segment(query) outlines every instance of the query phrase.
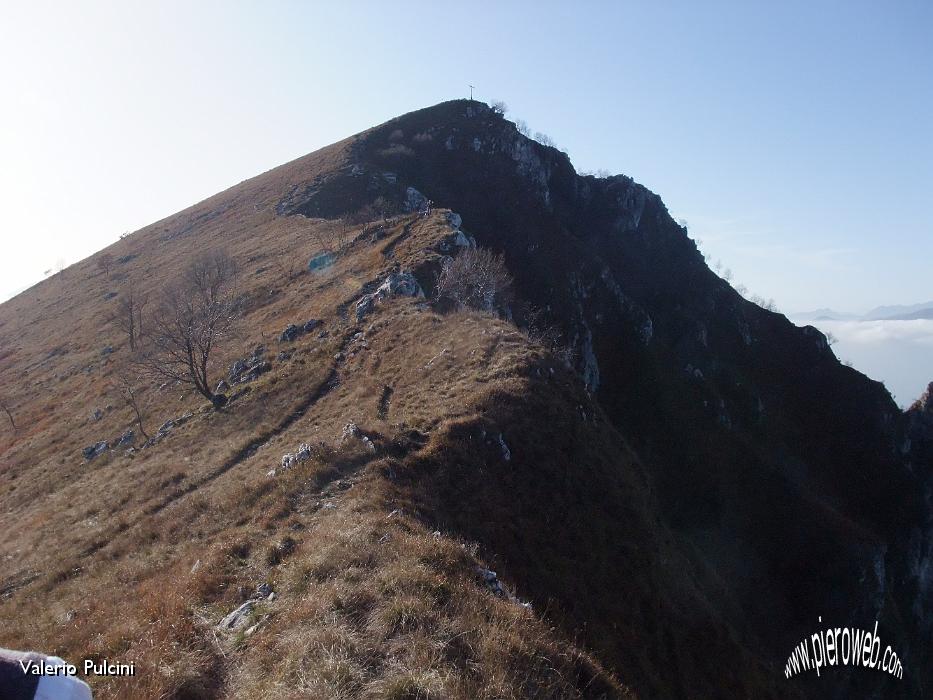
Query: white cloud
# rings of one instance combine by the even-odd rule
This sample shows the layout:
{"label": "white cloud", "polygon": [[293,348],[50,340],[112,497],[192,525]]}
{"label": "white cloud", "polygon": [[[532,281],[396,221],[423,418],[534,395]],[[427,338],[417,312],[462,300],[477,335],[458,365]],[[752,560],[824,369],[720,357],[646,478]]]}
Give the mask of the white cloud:
{"label": "white cloud", "polygon": [[825,333],[832,333],[838,340],[833,349],[837,357],[874,379],[883,381],[894,396],[898,404],[905,407],[919,397],[929,382],[933,380],[933,320],[920,319],[916,320],[878,321],[819,321],[812,323]]}
{"label": "white cloud", "polygon": [[862,345],[871,344],[882,344],[896,342],[915,343],[933,347],[933,320],[920,319],[916,320],[843,321],[822,321],[817,323],[822,330],[831,332],[842,342]]}

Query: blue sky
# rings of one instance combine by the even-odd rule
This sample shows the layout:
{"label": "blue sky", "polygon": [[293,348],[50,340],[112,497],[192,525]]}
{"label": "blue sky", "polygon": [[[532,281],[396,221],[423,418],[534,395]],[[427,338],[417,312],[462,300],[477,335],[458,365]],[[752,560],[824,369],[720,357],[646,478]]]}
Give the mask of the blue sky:
{"label": "blue sky", "polygon": [[479,99],[505,99],[513,119],[521,118],[565,148],[578,169],[624,172],[660,194],[675,217],[684,219],[713,261],[720,259],[739,282],[787,312],[825,306],[853,310],[933,299],[929,270],[933,244],[929,206],[933,169],[933,2],[729,3],[234,3],[15,3],[4,0],[0,15],[0,203],[4,213],[0,299],[42,278],[43,271],[84,257],[120,236],[260,172],[406,111],[465,95],[471,82]]}

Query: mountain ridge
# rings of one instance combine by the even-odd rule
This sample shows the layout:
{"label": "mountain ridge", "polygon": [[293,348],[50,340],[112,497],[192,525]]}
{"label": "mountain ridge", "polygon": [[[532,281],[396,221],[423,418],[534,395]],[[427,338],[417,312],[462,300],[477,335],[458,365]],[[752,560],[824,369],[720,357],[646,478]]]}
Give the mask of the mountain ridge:
{"label": "mountain ridge", "polygon": [[[577,176],[566,155],[524,137],[502,115],[480,103],[460,100],[413,112],[260,175],[137,232],[110,248],[126,280],[162,280],[202,248],[226,245],[251,269],[244,284],[250,330],[223,351],[224,362],[307,315],[323,317],[328,336],[298,340],[295,358],[275,359],[272,371],[223,412],[203,411],[181,431],[198,441],[178,481],[160,486],[157,512],[147,493],[122,492],[120,510],[141,515],[129,530],[145,562],[168,560],[201,598],[173,602],[172,615],[190,621],[190,642],[224,668],[196,615],[210,619],[235,602],[235,582],[249,576],[269,576],[286,591],[264,625],[293,640],[298,609],[311,610],[290,562],[310,561],[314,591],[339,590],[341,626],[378,641],[386,656],[378,663],[347,652],[351,691],[378,695],[395,677],[396,637],[425,644],[442,620],[447,597],[424,597],[424,587],[451,586],[482,609],[484,588],[469,580],[469,566],[495,566],[538,615],[523,631],[554,625],[554,638],[579,640],[579,678],[599,677],[602,696],[688,697],[877,692],[910,693],[922,685],[931,582],[923,576],[933,534],[923,494],[930,490],[925,407],[902,415],[881,385],[838,363],[822,334],[748,302],[714,274],[658,196],[625,176]],[[0,306],[4,375],[23,378],[31,347],[46,347],[51,323],[95,330],[40,362],[40,389],[53,388],[46,362],[82,402],[101,400],[108,393],[79,383],[85,366],[108,382],[127,349],[100,356],[103,298],[117,282],[88,260]],[[439,314],[416,300],[384,300],[365,324],[353,314],[359,300],[395,272],[411,273],[429,297],[459,234],[502,255],[515,280],[516,300],[502,313],[524,328],[539,309],[573,351],[572,368],[506,322],[483,314]],[[775,669],[817,620],[878,615],[886,609],[884,622],[912,670],[899,688],[840,669],[832,681],[786,682]],[[445,554],[390,604],[410,606],[414,627],[385,628],[386,593],[337,572],[306,539],[283,567],[255,553],[265,533],[284,538],[286,521],[320,534],[348,572],[374,560],[378,578],[389,573],[372,539],[395,510],[407,514],[388,539],[412,537],[411,552],[428,551],[436,531]],[[378,446],[374,455],[323,451],[313,464],[323,474],[360,461],[335,509],[349,532],[355,517],[370,530],[366,545],[344,541],[299,479],[276,501],[276,482],[256,472],[265,448],[286,450],[310,436],[330,444],[350,419]],[[52,401],[50,410],[74,435],[44,417],[4,447],[5,475],[47,473],[57,457],[47,442],[95,439],[96,421],[77,426]],[[69,470],[84,487],[129,468],[138,485],[162,483],[171,442]],[[245,678],[248,661],[277,645],[269,633],[237,644],[241,660],[216,678],[202,663],[190,686],[201,695],[236,694],[236,678],[258,693],[283,677]],[[213,583],[182,557],[167,554],[181,533],[149,545],[139,532],[158,533],[162,510],[181,513],[186,528],[203,529]],[[440,695],[475,692],[454,654],[434,677],[424,657],[404,657],[412,687]],[[40,584],[69,604],[77,590],[40,560],[13,578],[14,595],[34,601]],[[218,488],[231,489],[283,518],[232,508],[239,518],[210,527],[200,500],[216,501]],[[477,651],[482,641],[471,635],[470,647],[500,695],[521,697],[529,688]],[[121,534],[75,534],[81,550],[122,563]],[[9,512],[62,526],[60,518],[13,489],[4,495]],[[259,452],[248,441],[221,472],[215,451],[262,426]],[[265,423],[290,413],[296,391],[313,395],[335,375],[339,379],[290,422]],[[302,271],[331,239],[334,264],[322,274]],[[458,542],[477,544],[481,562],[449,564]],[[19,410],[39,416],[39,407],[18,382],[10,382]],[[369,409],[388,388],[395,423]],[[427,447],[393,448],[413,424]],[[13,548],[33,536],[6,516]],[[587,691],[541,679],[557,698]],[[67,291],[77,311],[66,313],[54,290]],[[230,555],[237,537],[252,543],[244,556]],[[154,406],[178,406],[163,392],[152,391]],[[85,617],[86,625],[113,633],[106,622]],[[132,632],[111,642],[134,648]],[[74,653],[87,643],[79,634],[67,650]],[[302,654],[278,647],[296,665]],[[168,649],[158,661],[178,665]],[[309,497],[319,509],[300,510]]]}

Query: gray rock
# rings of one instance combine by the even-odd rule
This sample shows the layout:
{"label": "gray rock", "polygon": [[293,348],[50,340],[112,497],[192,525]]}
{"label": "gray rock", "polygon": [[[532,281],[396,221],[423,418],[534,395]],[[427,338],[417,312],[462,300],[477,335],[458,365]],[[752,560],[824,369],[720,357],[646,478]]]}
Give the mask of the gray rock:
{"label": "gray rock", "polygon": [[299,328],[294,324],[289,324],[286,328],[281,334],[279,338],[280,342],[292,342],[299,336],[300,332]]}
{"label": "gray rock", "polygon": [[409,212],[420,212],[428,208],[428,201],[426,197],[416,189],[410,186],[406,190],[406,197],[403,205],[405,210]]}
{"label": "gray rock", "polygon": [[323,324],[323,321],[318,319],[312,319],[303,324],[302,331],[306,333],[314,330]]}
{"label": "gray rock", "polygon": [[376,301],[376,296],[373,294],[366,294],[358,300],[355,308],[356,310],[356,317],[359,322],[361,320],[374,309]]}
{"label": "gray rock", "polygon": [[498,436],[498,441],[502,454],[503,459],[506,461],[510,461],[511,457],[511,452],[505,441],[502,433],[500,432]]}
{"label": "gray rock", "polygon": [[488,588],[496,595],[500,597],[507,597],[507,594],[498,579],[496,572],[482,567],[478,567],[477,572]]}
{"label": "gray rock", "polygon": [[375,292],[381,298],[390,295],[397,295],[415,297],[423,297],[424,293],[414,276],[409,272],[392,272],[385,280]]}
{"label": "gray rock", "polygon": [[253,380],[272,369],[271,363],[267,361],[262,361],[250,367],[248,371],[240,380],[242,382]]}
{"label": "gray rock", "polygon": [[267,598],[271,593],[272,595],[273,590],[270,584],[263,582],[257,586],[255,596],[261,598]]}
{"label": "gray rock", "polygon": [[343,428],[340,441],[344,442],[352,438],[356,438],[361,435],[361,431],[355,423],[349,421]]}
{"label": "gray rock", "polygon": [[455,247],[475,247],[475,242],[468,237],[461,231],[457,231],[452,234],[442,239],[438,245],[439,252],[446,254],[451,252]]}
{"label": "gray rock", "polygon": [[92,418],[94,421],[98,421],[102,418],[104,414],[102,410],[98,408],[95,408],[93,413],[92,414]]}
{"label": "gray rock", "polygon": [[101,355],[104,356],[111,354],[114,351],[112,346],[108,345],[101,350]]}
{"label": "gray rock", "polygon": [[359,322],[373,310],[377,302],[392,295],[424,298],[424,293],[415,277],[409,272],[400,271],[389,274],[375,292],[365,295],[359,299],[356,305],[356,317]]}
{"label": "gray rock", "polygon": [[122,447],[127,445],[131,445],[135,439],[135,434],[133,430],[127,430],[119,439],[114,447]]}
{"label": "gray rock", "polygon": [[237,360],[231,367],[227,377],[232,381],[236,381],[248,368],[248,365],[245,360]]}
{"label": "gray rock", "polygon": [[255,601],[249,600],[241,605],[222,619],[218,626],[219,629],[228,630],[233,630],[246,626],[255,607]]}
{"label": "gray rock", "polygon": [[219,394],[224,393],[230,390],[230,386],[226,380],[221,379],[216,386],[214,393]]}
{"label": "gray rock", "polygon": [[459,230],[462,224],[462,218],[459,214],[452,212],[448,212],[446,216],[447,221],[450,226],[455,229]]}
{"label": "gray rock", "polygon": [[91,461],[98,456],[110,448],[106,441],[101,441],[83,449],[83,455],[87,461]]}

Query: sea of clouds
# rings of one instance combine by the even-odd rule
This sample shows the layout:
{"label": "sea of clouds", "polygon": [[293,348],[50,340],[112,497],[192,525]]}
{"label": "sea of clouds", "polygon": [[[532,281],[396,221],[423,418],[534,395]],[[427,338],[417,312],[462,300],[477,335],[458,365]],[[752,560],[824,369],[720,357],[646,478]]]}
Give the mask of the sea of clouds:
{"label": "sea of clouds", "polygon": [[832,347],[839,360],[851,362],[852,366],[872,378],[884,382],[898,404],[904,407],[908,406],[922,394],[928,384],[933,381],[933,319],[911,320],[843,321],[815,321],[811,323],[825,333],[834,335],[837,341]]}

